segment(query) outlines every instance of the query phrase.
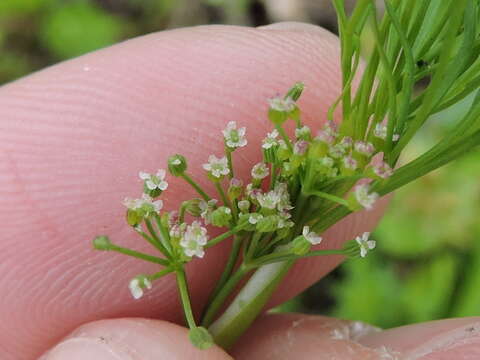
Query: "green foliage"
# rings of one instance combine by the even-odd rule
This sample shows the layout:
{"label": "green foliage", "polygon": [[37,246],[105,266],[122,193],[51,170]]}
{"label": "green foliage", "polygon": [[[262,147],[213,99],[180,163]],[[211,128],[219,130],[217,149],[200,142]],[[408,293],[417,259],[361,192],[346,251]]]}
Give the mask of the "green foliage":
{"label": "green foliage", "polygon": [[345,274],[345,281],[338,283],[334,283],[332,290],[337,302],[331,315],[343,318],[362,320],[372,324],[382,325],[387,327],[395,325],[402,321],[401,312],[401,304],[398,297],[401,289],[401,285],[399,279],[397,278],[392,264],[381,263],[377,254],[374,253],[364,259],[348,261],[343,267]]}
{"label": "green foliage", "polygon": [[90,3],[83,1],[76,1],[62,6],[56,6],[44,19],[40,28],[40,38],[46,48],[51,51],[54,56],[61,59],[77,56],[112,44],[121,39],[125,24],[122,20],[107,13]]}
{"label": "green foliage", "polygon": [[35,12],[40,9],[44,6],[46,2],[51,2],[51,0],[2,0],[0,3],[0,16],[4,18],[8,16],[15,16],[22,15]]}

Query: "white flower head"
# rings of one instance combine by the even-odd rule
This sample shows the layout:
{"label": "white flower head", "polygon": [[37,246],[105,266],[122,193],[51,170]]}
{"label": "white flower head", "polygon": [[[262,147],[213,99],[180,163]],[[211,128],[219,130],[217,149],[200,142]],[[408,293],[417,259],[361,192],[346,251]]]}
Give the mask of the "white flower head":
{"label": "white flower head", "polygon": [[295,129],[295,135],[297,139],[304,139],[304,140],[309,138],[311,134],[311,131],[309,127],[307,126],[303,126],[303,127]]}
{"label": "white flower head", "polygon": [[354,192],[355,198],[359,204],[368,210],[372,209],[373,206],[376,201],[379,197],[380,196],[376,193],[369,193],[369,185],[367,184],[363,184],[361,185],[357,185],[355,188]]}
{"label": "white flower head", "polygon": [[370,156],[374,153],[375,149],[373,145],[371,143],[360,141],[356,141],[354,147],[357,152],[361,154],[366,156]]}
{"label": "white flower head", "polygon": [[151,289],[152,287],[152,283],[144,276],[137,276],[137,277],[131,280],[129,284],[129,289],[134,299],[140,299],[144,294],[144,289]]}
{"label": "white flower head", "polygon": [[269,170],[265,163],[261,162],[262,163],[258,163],[252,167],[251,174],[251,176],[255,179],[259,180],[263,179],[269,175]]}
{"label": "white flower head", "polygon": [[294,100],[290,97],[283,98],[279,97],[278,97],[273,98],[268,100],[270,107],[270,109],[281,112],[290,112],[294,110],[296,106]]}
{"label": "white flower head", "polygon": [[225,142],[228,148],[235,149],[241,147],[247,146],[247,141],[245,137],[246,132],[246,128],[242,127],[237,129],[236,121],[229,121],[227,126],[222,132],[224,136]]}
{"label": "white flower head", "polygon": [[364,232],[361,236],[357,236],[355,239],[359,246],[360,250],[360,255],[362,258],[366,256],[369,250],[375,249],[376,243],[374,240],[369,240],[370,233],[368,232]]}
{"label": "white flower head", "polygon": [[179,243],[182,247],[186,256],[191,257],[196,256],[202,258],[205,253],[203,248],[207,243],[208,240],[207,229],[202,226],[200,222],[194,221],[192,224],[187,226],[182,238]]}
{"label": "white flower head", "polygon": [[218,158],[214,155],[210,155],[208,159],[208,163],[204,164],[203,165],[204,170],[208,171],[212,176],[216,178],[220,178],[223,176],[228,175],[230,171],[228,165],[228,161],[226,157]]}
{"label": "white flower head", "polygon": [[127,198],[122,202],[128,209],[133,210],[140,210],[144,212],[148,216],[152,212],[159,214],[163,206],[163,200],[158,200],[154,201],[152,197],[147,194],[142,194],[142,199],[135,199]]}
{"label": "white flower head", "polygon": [[166,190],[168,186],[168,184],[166,180],[165,182],[166,171],[163,169],[159,169],[155,175],[144,172],[143,171],[139,172],[139,176],[142,180],[146,181],[145,182],[146,187],[150,190],[154,190],[158,189],[162,191]]}
{"label": "white flower head", "polygon": [[322,239],[322,237],[318,236],[316,233],[312,232],[310,232],[310,230],[309,226],[304,226],[303,229],[302,234],[308,242],[309,242],[313,245],[316,245],[321,243]]}
{"label": "white flower head", "polygon": [[266,193],[264,193],[257,196],[257,200],[259,203],[261,207],[268,209],[274,209],[280,204],[281,200],[282,200],[281,195],[278,191],[273,190]]}
{"label": "white flower head", "polygon": [[279,145],[277,138],[279,134],[277,130],[275,129],[270,133],[268,133],[266,138],[263,139],[262,144],[262,148],[267,149],[271,148],[271,147]]}
{"label": "white flower head", "polygon": [[381,152],[375,155],[371,160],[370,164],[374,173],[379,177],[385,179],[389,177],[393,174],[393,171],[391,167],[383,160],[384,158],[384,154],[385,153]]}

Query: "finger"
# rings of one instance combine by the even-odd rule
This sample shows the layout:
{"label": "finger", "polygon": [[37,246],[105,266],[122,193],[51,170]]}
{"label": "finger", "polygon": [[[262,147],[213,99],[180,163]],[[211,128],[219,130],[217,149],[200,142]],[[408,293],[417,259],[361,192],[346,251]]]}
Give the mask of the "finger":
{"label": "finger", "polygon": [[270,358],[278,360],[296,358],[321,360],[325,359],[348,360],[421,360],[479,359],[480,353],[480,322],[478,318],[450,319],[406,326],[383,331],[360,322],[351,322],[327,317],[296,314],[264,315],[254,325],[237,343],[232,352],[235,359],[266,359]]}
{"label": "finger", "polygon": [[271,314],[260,317],[234,347],[231,353],[234,358],[239,360],[248,359],[270,359],[281,360],[285,359],[320,360],[334,359],[339,360],[380,360],[381,349],[367,347],[349,338],[351,336],[356,339],[360,336],[377,330],[376,328],[351,322],[327,317],[297,314]]}
{"label": "finger", "polygon": [[[327,108],[339,92],[338,45],[334,36],[316,27],[308,26],[302,30],[255,29],[213,26],[179,30],[149,35],[57,65],[0,89],[0,215],[3,221],[0,246],[0,319],[0,341],[7,360],[34,357],[51,343],[82,323],[98,319],[125,316],[156,317],[177,321],[182,319],[174,280],[170,275],[156,283],[153,291],[140,301],[132,301],[126,285],[135,274],[159,271],[156,267],[120,255],[96,253],[90,249],[90,240],[97,234],[109,234],[116,243],[144,251],[152,251],[124,224],[124,209],[120,202],[124,196],[137,196],[141,185],[136,177],[139,170],[154,170],[162,165],[170,154],[180,152],[189,157],[191,172],[210,190],[200,167],[211,152],[219,155],[223,148],[220,131],[230,119],[249,127],[249,146],[236,154],[235,165],[238,173],[247,181],[250,165],[260,160],[259,143],[270,125],[265,119],[265,99],[285,90],[298,80],[304,80],[307,89],[301,103],[306,123],[317,127],[324,119]],[[200,308],[223,266],[229,244],[209,249],[206,259],[192,262],[188,268],[194,306]],[[306,261],[293,270],[289,281],[290,287],[281,289],[276,301],[291,297],[333,267],[339,258]],[[351,218],[327,234],[324,246],[334,246],[371,226],[379,215],[379,211]],[[165,204],[174,204],[195,194],[175,178],[164,197]]]}
{"label": "finger", "polygon": [[135,318],[128,319],[102,320],[84,325],[75,330],[43,356],[39,360],[83,360],[87,359],[104,360],[125,360],[138,359],[147,360],[170,359],[211,359],[216,360],[233,359],[219,347],[214,346],[206,350],[200,350],[196,348],[189,342],[186,328],[164,321]]}

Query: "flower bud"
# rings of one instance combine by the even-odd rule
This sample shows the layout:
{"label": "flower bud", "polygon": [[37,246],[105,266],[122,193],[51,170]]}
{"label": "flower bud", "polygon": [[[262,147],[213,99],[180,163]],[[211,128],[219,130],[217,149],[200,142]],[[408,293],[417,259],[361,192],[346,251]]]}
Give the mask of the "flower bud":
{"label": "flower bud", "polygon": [[248,213],[248,212],[250,208],[250,202],[247,200],[242,200],[238,202],[238,206],[239,210],[243,213]]}
{"label": "flower bud", "polygon": [[108,237],[106,236],[97,236],[93,241],[93,247],[97,250],[107,251],[110,250],[112,245]]}
{"label": "flower bud", "polygon": [[292,247],[291,250],[295,255],[302,256],[308,253],[311,247],[311,243],[305,238],[306,237],[302,235],[295,238],[292,243]]}
{"label": "flower bud", "polygon": [[270,215],[258,220],[256,228],[257,231],[262,232],[272,232],[278,229],[278,216],[274,215]]}
{"label": "flower bud", "polygon": [[196,347],[202,350],[204,350],[210,348],[214,343],[213,339],[211,335],[208,331],[208,330],[203,327],[194,327],[189,330],[189,338],[192,344]]}
{"label": "flower bud", "polygon": [[141,209],[128,209],[126,213],[126,217],[127,223],[131,226],[136,226],[140,224],[143,220],[143,215]]}
{"label": "flower bud", "polygon": [[201,216],[202,211],[202,207],[201,209],[200,205],[203,201],[204,200],[197,198],[196,198],[186,201],[183,202],[182,206],[184,206],[186,212],[191,215],[197,217]]}
{"label": "flower bud", "polygon": [[220,227],[228,226],[232,218],[232,216],[230,208],[223,206],[221,206],[212,212],[211,217],[211,223],[215,226]]}
{"label": "flower bud", "polygon": [[168,168],[170,172],[173,176],[181,176],[187,169],[187,162],[185,157],[179,154],[178,154],[171,156],[168,160]]}
{"label": "flower bud", "polygon": [[241,196],[243,189],[243,183],[240,179],[232,178],[230,182],[230,185],[227,192],[230,199],[233,200],[238,198]]}

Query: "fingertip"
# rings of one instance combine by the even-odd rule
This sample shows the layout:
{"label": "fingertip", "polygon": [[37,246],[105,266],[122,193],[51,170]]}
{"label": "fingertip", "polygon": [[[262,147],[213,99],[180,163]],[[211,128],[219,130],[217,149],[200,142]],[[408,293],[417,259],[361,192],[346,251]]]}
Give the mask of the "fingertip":
{"label": "fingertip", "polygon": [[196,348],[189,342],[187,329],[174,324],[163,321],[132,318],[126,319],[102,320],[83,325],[74,331],[66,338],[41,357],[41,360],[82,360],[86,359],[105,360],[125,360],[138,359],[147,360],[170,359],[208,359],[218,360],[231,359],[231,357],[218,347],[214,346],[206,350],[200,350]]}

